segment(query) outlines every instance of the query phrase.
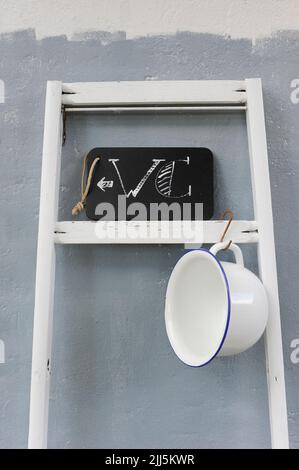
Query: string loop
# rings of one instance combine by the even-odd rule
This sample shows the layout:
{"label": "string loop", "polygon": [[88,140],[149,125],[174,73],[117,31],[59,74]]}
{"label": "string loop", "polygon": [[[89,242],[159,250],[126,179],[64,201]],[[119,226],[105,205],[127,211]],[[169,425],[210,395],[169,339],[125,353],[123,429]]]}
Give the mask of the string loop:
{"label": "string loop", "polygon": [[100,157],[95,158],[93,161],[88,173],[87,181],[85,187],[85,178],[86,166],[87,154],[83,160],[83,164],[81,180],[81,200],[75,204],[72,210],[72,215],[77,215],[83,210],[85,206],[86,198],[89,192],[91,183],[95,168],[100,159]]}

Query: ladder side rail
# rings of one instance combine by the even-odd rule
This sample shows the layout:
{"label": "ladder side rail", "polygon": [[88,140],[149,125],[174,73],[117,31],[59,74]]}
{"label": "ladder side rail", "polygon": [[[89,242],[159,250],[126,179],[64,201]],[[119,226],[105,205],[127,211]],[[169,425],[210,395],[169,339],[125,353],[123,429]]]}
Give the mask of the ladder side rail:
{"label": "ladder side rail", "polygon": [[259,232],[258,257],[260,276],[267,292],[269,303],[269,318],[265,334],[265,344],[268,390],[270,423],[272,444],[273,448],[289,448],[287,411],[285,385],[283,353],[277,273],[272,208],[267,146],[261,79],[246,79],[247,106],[246,119],[247,125],[252,185],[255,219],[258,225]]}
{"label": "ladder side rail", "polygon": [[45,115],[40,201],[37,258],[33,338],[31,387],[30,402],[29,433],[28,447],[35,449],[47,447],[49,396],[51,365],[52,328],[55,274],[55,255],[54,230],[57,219],[60,175],[62,128],[61,117],[62,83],[57,81],[49,81],[47,85]]}

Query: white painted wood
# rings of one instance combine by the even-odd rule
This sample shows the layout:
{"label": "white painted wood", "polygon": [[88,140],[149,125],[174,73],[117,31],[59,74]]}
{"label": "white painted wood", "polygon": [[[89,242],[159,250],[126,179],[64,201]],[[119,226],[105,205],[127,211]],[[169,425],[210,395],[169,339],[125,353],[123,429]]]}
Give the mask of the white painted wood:
{"label": "white painted wood", "polygon": [[[202,243],[215,243],[219,241],[227,224],[227,221],[203,221],[193,222],[191,226],[195,232],[196,238],[192,240],[186,239],[182,226],[185,224],[181,222],[169,222],[165,221],[161,222],[148,221],[112,222],[105,222],[81,221],[75,222],[64,221],[56,223],[55,229],[55,243],[66,244],[155,244]],[[233,221],[227,233],[227,239],[232,238],[235,243],[254,243],[258,242],[257,225],[256,221]],[[180,235],[172,239],[165,236],[174,225],[180,231]],[[190,227],[187,221],[186,229]],[[97,235],[101,233],[101,238]],[[119,238],[116,236],[120,234]]]}
{"label": "white painted wood", "polygon": [[62,82],[48,82],[47,86],[42,166],[39,220],[36,278],[32,363],[31,392],[30,401],[29,448],[46,448],[47,442],[49,395],[51,360],[52,327],[55,272],[55,258],[54,231],[57,214],[59,187],[61,143],[61,108]]}
{"label": "white painted wood", "polygon": [[268,294],[270,309],[269,319],[266,331],[265,338],[270,420],[272,443],[272,448],[289,448],[287,410],[285,387],[283,354],[277,274],[271,196],[264,114],[261,79],[247,79],[246,83],[247,95],[247,122],[254,203],[255,218],[259,228],[259,235],[258,254],[260,275]]}
{"label": "white painted wood", "polygon": [[188,80],[186,81],[138,81],[74,83],[70,84],[68,83],[63,85],[63,104],[69,106],[84,106],[153,105],[159,105],[218,104],[226,105],[233,104],[238,105],[246,102],[246,95],[244,81],[204,81]]}

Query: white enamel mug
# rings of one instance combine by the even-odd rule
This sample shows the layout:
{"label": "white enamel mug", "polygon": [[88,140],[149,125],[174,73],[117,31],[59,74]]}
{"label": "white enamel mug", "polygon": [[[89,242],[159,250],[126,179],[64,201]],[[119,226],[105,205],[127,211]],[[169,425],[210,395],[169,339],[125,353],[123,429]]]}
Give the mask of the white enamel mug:
{"label": "white enamel mug", "polygon": [[207,364],[217,356],[234,355],[246,350],[255,344],[261,337],[265,329],[268,317],[268,304],[267,297],[263,284],[256,275],[244,267],[243,256],[239,246],[232,244],[229,249],[234,253],[236,263],[220,262],[216,256],[217,252],[226,247],[228,243],[218,243],[209,250],[202,249],[190,251],[181,258],[176,265],[170,277],[166,294],[165,317],[167,334],[172,347],[177,356],[185,363],[191,366],[199,367]]}

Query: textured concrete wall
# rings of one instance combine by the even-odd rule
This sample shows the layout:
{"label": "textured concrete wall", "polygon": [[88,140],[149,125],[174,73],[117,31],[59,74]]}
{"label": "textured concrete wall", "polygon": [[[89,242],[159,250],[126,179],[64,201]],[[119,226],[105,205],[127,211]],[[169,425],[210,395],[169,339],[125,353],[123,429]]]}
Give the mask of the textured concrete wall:
{"label": "textured concrete wall", "polygon": [[[251,40],[233,40],[213,35],[185,33],[128,40],[121,34],[97,33],[89,39],[72,41],[60,36],[37,41],[33,30],[0,36],[0,77],[5,86],[5,101],[0,103],[1,205],[2,222],[1,239],[0,338],[6,342],[6,361],[0,368],[0,447],[25,447],[27,437],[36,245],[45,87],[47,78],[68,81],[170,79],[234,79],[261,76],[264,87],[277,249],[291,445],[299,448],[298,367],[290,361],[290,342],[299,335],[298,304],[298,262],[297,247],[299,223],[297,106],[290,99],[290,83],[298,74],[299,34],[282,33],[252,45]],[[49,443],[51,447],[270,447],[263,342],[238,357],[215,360],[209,367],[198,370],[185,367],[174,355],[166,338],[163,315],[165,289],[170,272],[177,260],[184,252],[182,247],[59,247],[55,307],[53,376],[51,390]],[[68,121],[67,140],[63,153],[60,217],[67,220],[78,194],[82,154],[92,146],[193,145],[210,147],[216,158],[216,214],[230,205],[240,219],[253,217],[245,129],[242,115],[229,116],[131,117],[73,117]],[[254,246],[244,249],[246,266],[256,270],[256,255]]]}

